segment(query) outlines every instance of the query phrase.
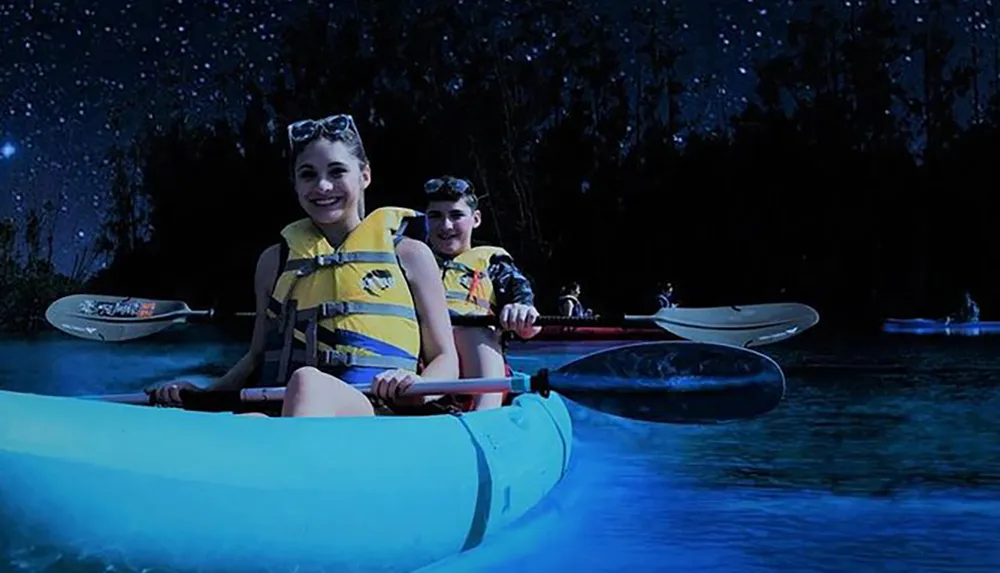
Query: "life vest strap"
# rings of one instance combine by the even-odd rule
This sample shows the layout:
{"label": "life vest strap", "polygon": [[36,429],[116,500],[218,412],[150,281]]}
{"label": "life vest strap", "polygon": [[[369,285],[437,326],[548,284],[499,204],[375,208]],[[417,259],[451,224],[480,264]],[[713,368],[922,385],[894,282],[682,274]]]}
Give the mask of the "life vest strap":
{"label": "life vest strap", "polygon": [[294,272],[297,276],[302,277],[310,275],[322,268],[354,263],[389,264],[397,264],[397,258],[395,253],[374,251],[352,251],[350,252],[338,252],[320,255],[306,259],[295,259],[287,261],[284,268],[284,272]]}
{"label": "life vest strap", "polygon": [[305,361],[306,365],[314,367],[318,365],[317,354],[318,356],[318,316],[314,312],[308,319],[305,330],[305,341],[306,345],[305,354]]}
{"label": "life vest strap", "polygon": [[482,271],[479,271],[463,263],[457,262],[453,260],[443,260],[440,267],[444,270],[452,270],[459,271],[471,274],[482,274]]}
{"label": "life vest strap", "polygon": [[[349,302],[339,301],[327,301],[312,309],[296,310],[296,316],[298,320],[311,320],[312,316],[316,315],[321,319],[347,315],[368,314],[399,317],[413,320],[417,320],[416,311],[406,306],[383,303]],[[284,311],[282,303],[271,297],[267,311],[280,319]]]}
{"label": "life vest strap", "polygon": [[490,302],[477,297],[473,298],[470,293],[466,293],[455,291],[446,291],[446,299],[466,302],[470,302],[478,306],[489,310],[491,307]]}
{"label": "life vest strap", "polygon": [[[313,366],[319,368],[372,368],[401,369],[415,371],[417,367],[416,360],[407,358],[383,356],[372,356],[329,350],[321,350],[311,354],[303,350],[295,350],[290,353],[292,363]],[[282,351],[267,351],[264,356],[264,361],[273,361],[281,358]]]}
{"label": "life vest strap", "polygon": [[324,319],[350,315],[378,315],[398,317],[417,321],[415,309],[404,306],[386,303],[378,303],[343,301],[326,301],[313,308],[300,310],[296,313],[300,320],[312,320],[316,317]]}
{"label": "life vest strap", "polygon": [[297,300],[293,299],[288,299],[283,303],[279,318],[283,341],[279,359],[278,376],[278,380],[287,380],[289,366],[291,361],[292,347],[294,340],[295,325],[296,319]]}

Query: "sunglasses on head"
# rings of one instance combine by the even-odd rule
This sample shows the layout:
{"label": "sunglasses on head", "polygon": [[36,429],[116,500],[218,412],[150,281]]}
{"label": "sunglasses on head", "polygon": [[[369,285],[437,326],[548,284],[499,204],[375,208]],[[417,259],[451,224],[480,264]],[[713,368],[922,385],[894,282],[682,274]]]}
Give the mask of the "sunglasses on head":
{"label": "sunglasses on head", "polygon": [[297,144],[302,144],[310,142],[323,135],[336,139],[344,139],[349,135],[360,140],[356,125],[351,114],[339,114],[316,120],[308,119],[295,122],[287,126],[289,143],[293,147]]}
{"label": "sunglasses on head", "polygon": [[469,194],[471,190],[471,184],[467,181],[463,179],[451,178],[446,179],[440,178],[436,178],[427,181],[424,185],[424,190],[426,194],[437,194],[441,189],[446,187],[461,195]]}

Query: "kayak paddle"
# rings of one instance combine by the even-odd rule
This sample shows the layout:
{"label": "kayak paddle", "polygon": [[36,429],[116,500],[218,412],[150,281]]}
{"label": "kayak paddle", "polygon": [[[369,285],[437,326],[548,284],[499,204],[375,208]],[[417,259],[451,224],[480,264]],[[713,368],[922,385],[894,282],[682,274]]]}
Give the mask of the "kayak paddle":
{"label": "kayak paddle", "polygon": [[[798,303],[772,303],[755,305],[700,308],[664,308],[653,315],[632,315],[604,317],[578,317],[540,316],[535,324],[539,326],[584,327],[590,326],[621,327],[654,325],[681,338],[695,341],[749,347],[776,343],[801,333],[819,322],[819,314],[811,307]],[[496,318],[492,316],[452,316],[452,323],[456,326],[490,326],[496,324]]]}
{"label": "kayak paddle", "polygon": [[[791,337],[815,325],[819,320],[819,314],[809,306],[796,303],[775,303],[757,305],[703,308],[665,308],[653,315],[628,315],[621,317],[575,317],[541,316],[535,323],[540,326],[580,327],[585,326],[637,326],[654,325],[683,339],[740,346],[756,346],[774,343]],[[125,297],[80,294],[64,297],[51,304],[45,313],[47,321],[62,332],[83,338],[108,342],[117,342],[146,337],[188,320],[210,321],[217,318],[215,311],[195,311],[182,301],[167,301]],[[488,326],[497,324],[496,316],[454,316],[451,321],[457,326]],[[243,312],[229,316],[253,317],[255,313]]]}
{"label": "kayak paddle", "polygon": [[[174,324],[183,323],[191,319],[198,321],[210,321],[216,319],[214,310],[200,311],[192,310],[183,301],[168,301],[116,296],[78,294],[64,297],[52,303],[45,312],[46,320],[54,327],[68,334],[86,339],[108,342],[118,342],[141,338],[155,334],[168,328]],[[242,312],[229,315],[239,317],[254,317],[254,312]]]}
{"label": "kayak paddle", "polygon": [[[785,392],[785,378],[780,366],[770,358],[755,351],[727,345],[684,341],[658,341],[623,345],[585,355],[553,370],[543,369],[530,376],[523,374],[506,378],[488,378],[427,382],[412,386],[407,395],[477,394],[507,391],[518,393],[532,392],[547,396],[549,391],[554,391],[586,407],[621,417],[650,422],[673,423],[711,423],[747,419],[771,412],[780,402]],[[234,411],[244,402],[272,402],[283,400],[284,387],[228,390],[181,391],[185,409],[204,411]],[[82,397],[127,404],[150,405],[149,395],[142,393]]]}

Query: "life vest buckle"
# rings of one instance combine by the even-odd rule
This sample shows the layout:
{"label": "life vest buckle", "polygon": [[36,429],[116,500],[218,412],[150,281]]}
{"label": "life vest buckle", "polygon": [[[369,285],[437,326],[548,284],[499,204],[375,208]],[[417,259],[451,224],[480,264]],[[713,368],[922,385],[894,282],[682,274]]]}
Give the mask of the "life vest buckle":
{"label": "life vest buckle", "polygon": [[304,277],[312,274],[321,268],[340,265],[345,263],[347,259],[343,255],[343,253],[332,253],[314,256],[312,259],[306,259],[306,263],[296,271],[296,275],[300,277]]}
{"label": "life vest buckle", "polygon": [[316,265],[321,268],[323,267],[334,266],[343,264],[346,260],[342,253],[329,253],[331,254],[317,255],[314,260]]}
{"label": "life vest buckle", "polygon": [[348,303],[344,301],[328,301],[320,304],[319,307],[319,316],[322,318],[331,318],[350,314],[350,309]]}
{"label": "life vest buckle", "polygon": [[327,349],[325,349],[317,352],[321,365],[325,366],[342,367],[351,368],[354,364],[353,356],[354,355]]}

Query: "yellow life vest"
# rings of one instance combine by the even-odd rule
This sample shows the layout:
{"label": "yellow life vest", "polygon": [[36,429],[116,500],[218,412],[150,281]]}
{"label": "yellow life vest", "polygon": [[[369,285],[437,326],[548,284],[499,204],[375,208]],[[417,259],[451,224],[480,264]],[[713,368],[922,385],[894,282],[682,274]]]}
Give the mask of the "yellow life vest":
{"label": "yellow life vest", "polygon": [[284,385],[293,371],[301,366],[314,366],[352,384],[369,384],[374,374],[387,369],[399,368],[416,371],[421,347],[420,329],[412,295],[394,250],[408,224],[426,224],[421,213],[407,209],[388,207],[372,211],[335,250],[310,219],[302,219],[285,227],[282,232],[288,254],[271,293],[267,314],[274,326],[268,332],[261,383]]}
{"label": "yellow life vest", "polygon": [[454,315],[486,315],[493,314],[493,310],[497,303],[495,290],[488,273],[488,267],[492,258],[498,255],[510,257],[509,253],[502,248],[487,246],[476,246],[449,260],[439,261],[450,313]]}

